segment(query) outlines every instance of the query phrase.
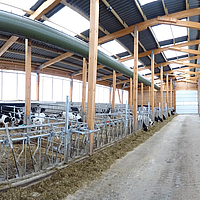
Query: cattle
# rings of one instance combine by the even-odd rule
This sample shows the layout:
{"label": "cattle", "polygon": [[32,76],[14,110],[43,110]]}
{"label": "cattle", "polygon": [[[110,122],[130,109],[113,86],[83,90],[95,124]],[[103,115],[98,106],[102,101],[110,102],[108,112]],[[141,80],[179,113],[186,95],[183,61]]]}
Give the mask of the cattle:
{"label": "cattle", "polygon": [[0,113],[0,122],[2,125],[3,123],[5,127],[6,124],[9,125],[7,124],[11,122],[11,117],[9,117],[9,116],[2,113]]}
{"label": "cattle", "polygon": [[163,119],[159,116],[158,115],[158,120],[162,122],[163,122]]}
{"label": "cattle", "polygon": [[146,131],[148,130],[148,128],[143,121],[143,130]]}
{"label": "cattle", "polygon": [[163,119],[166,120],[165,114],[164,116],[163,114]]}
{"label": "cattle", "polygon": [[155,116],[155,121],[158,122],[158,117]]}
{"label": "cattle", "polygon": [[[82,118],[81,117],[78,113],[70,112],[68,114],[68,119],[71,120],[75,120],[79,122],[83,122]],[[66,112],[63,112],[58,115],[64,118],[66,118]]]}
{"label": "cattle", "polygon": [[149,125],[153,126],[154,122],[149,118]]}

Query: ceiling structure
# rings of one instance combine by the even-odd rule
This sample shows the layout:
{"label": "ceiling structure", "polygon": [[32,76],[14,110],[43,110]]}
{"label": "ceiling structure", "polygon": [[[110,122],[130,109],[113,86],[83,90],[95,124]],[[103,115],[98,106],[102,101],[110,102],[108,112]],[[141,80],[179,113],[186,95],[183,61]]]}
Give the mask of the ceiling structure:
{"label": "ceiling structure", "polygon": [[[133,40],[134,36],[133,31],[136,25],[139,31],[139,43],[138,47],[139,55],[139,73],[149,78],[151,73],[150,69],[151,59],[151,52],[153,51],[155,55],[155,79],[159,84],[160,70],[160,65],[162,63],[165,77],[166,71],[178,80],[188,80],[197,81],[199,73],[198,70],[200,68],[199,61],[200,58],[199,47],[200,42],[199,37],[199,31],[200,27],[199,20],[200,11],[196,8],[200,8],[200,2],[197,0],[156,0],[146,3],[145,0],[125,0],[121,1],[111,0],[100,0],[99,25],[99,46],[98,48],[129,67],[133,67],[134,63],[133,58]],[[22,4],[13,8],[21,11],[21,14],[34,20],[38,20],[45,24],[55,27],[64,32],[70,33],[66,24],[73,19],[62,17],[63,13],[70,12],[71,9],[77,12],[87,20],[83,23],[86,30],[83,28],[82,32],[77,33],[78,29],[71,32],[74,36],[88,43],[89,39],[89,26],[87,23],[90,13],[90,0],[37,0],[31,0],[29,3],[29,8],[24,9]],[[72,77],[76,79],[81,79],[82,69],[82,57],[77,54],[72,54],[61,48],[32,39],[32,57],[33,71],[37,69],[41,65],[40,72],[59,76]],[[0,31],[0,68],[7,68],[20,70],[24,70],[25,51],[24,42],[25,38],[18,36],[12,36],[12,34]],[[97,78],[97,83],[109,86],[112,84],[112,69],[98,65]],[[129,86],[129,78],[122,74],[118,74],[117,79],[117,83],[118,87]],[[8,1],[0,0],[1,4],[6,6],[11,5]],[[79,28],[80,25],[73,24]],[[108,48],[114,45],[113,49]],[[4,8],[1,5],[0,9]]]}

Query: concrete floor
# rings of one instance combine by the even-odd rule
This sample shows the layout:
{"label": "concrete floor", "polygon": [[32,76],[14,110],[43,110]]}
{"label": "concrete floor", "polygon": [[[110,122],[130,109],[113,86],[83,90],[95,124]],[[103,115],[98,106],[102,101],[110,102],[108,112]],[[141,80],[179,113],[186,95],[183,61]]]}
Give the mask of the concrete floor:
{"label": "concrete floor", "polygon": [[68,195],[67,200],[77,199],[92,200],[118,200],[124,199],[131,200],[137,200],[141,199],[154,200],[170,199],[179,200],[193,200],[200,199],[200,119],[198,115],[180,115],[175,118],[152,137],[148,141],[141,145],[111,166],[109,170],[105,172],[100,179],[91,183],[91,185],[82,189],[77,191],[74,195]]}

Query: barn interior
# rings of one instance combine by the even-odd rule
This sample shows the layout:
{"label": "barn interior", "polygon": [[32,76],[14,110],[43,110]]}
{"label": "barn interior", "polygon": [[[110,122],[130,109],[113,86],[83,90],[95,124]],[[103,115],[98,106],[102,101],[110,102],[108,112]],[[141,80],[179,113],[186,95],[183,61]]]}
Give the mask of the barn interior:
{"label": "barn interior", "polygon": [[[65,167],[70,163],[83,159],[112,146],[116,143],[141,133],[145,136],[150,131],[158,131],[157,127],[167,127],[171,123],[179,125],[186,121],[196,124],[200,113],[199,70],[200,48],[199,30],[200,2],[196,0],[125,0],[121,1],[111,0],[28,0],[11,1],[5,0],[0,0],[0,125],[0,184],[4,191],[11,187],[17,187],[25,181],[32,183],[38,179],[43,180],[52,169]],[[113,195],[107,199],[115,199]],[[182,132],[177,130],[177,135]],[[122,199],[119,195],[116,199]],[[131,196],[125,197],[131,200]]]}

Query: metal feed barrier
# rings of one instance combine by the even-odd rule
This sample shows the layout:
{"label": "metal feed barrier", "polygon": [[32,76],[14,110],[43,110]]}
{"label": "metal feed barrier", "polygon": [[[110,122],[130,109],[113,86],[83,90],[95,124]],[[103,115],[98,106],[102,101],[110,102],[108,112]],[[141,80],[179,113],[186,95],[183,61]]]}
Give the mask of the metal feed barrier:
{"label": "metal feed barrier", "polygon": [[[81,156],[88,155],[89,151],[89,134],[94,132],[94,150],[104,147],[129,135],[134,133],[134,118],[132,115],[132,110],[128,109],[128,105],[119,108],[121,112],[108,114],[106,113],[99,113],[95,115],[95,130],[89,130],[87,124],[83,122],[73,121],[68,121],[69,105],[69,99],[67,99],[65,107],[66,115],[66,119],[54,119],[49,117],[45,117],[45,124],[41,125],[33,125],[17,127],[8,127],[0,129],[0,183],[4,183],[9,180],[16,180],[14,178],[31,176],[35,172],[41,172],[69,162]],[[151,110],[147,107],[142,109],[138,110],[138,129],[142,129],[143,121],[147,126],[152,114]]]}

